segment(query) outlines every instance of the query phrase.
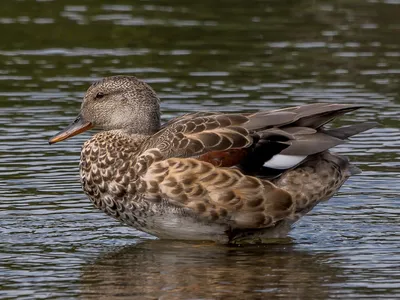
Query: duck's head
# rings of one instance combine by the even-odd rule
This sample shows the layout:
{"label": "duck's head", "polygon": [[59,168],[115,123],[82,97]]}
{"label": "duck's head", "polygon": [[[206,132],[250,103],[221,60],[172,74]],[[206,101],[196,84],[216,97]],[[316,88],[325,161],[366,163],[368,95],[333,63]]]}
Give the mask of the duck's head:
{"label": "duck's head", "polygon": [[50,144],[58,142],[83,132],[93,127],[99,128],[103,130],[112,130],[117,129],[136,134],[152,134],[160,128],[160,110],[159,99],[156,94],[150,86],[134,77],[130,76],[114,76],[105,78],[91,85],[84,96],[79,116],[69,126],[49,140]]}

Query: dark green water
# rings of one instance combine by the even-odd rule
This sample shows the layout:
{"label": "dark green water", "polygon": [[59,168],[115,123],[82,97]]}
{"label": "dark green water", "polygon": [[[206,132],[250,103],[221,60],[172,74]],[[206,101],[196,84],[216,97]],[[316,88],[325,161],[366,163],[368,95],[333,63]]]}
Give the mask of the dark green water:
{"label": "dark green water", "polygon": [[[400,0],[294,1],[138,1],[43,0],[19,1],[5,0],[1,2],[0,19],[0,299],[265,299],[317,299],[340,298],[400,299],[400,80]],[[79,149],[88,134],[49,147],[46,140],[71,121],[78,112],[81,98],[88,85],[97,78],[116,74],[133,74],[145,80],[161,95],[164,120],[182,113],[200,110],[249,111],[310,103],[318,101],[363,104],[366,108],[344,118],[336,124],[376,119],[383,125],[357,137],[336,151],[346,154],[364,170],[362,174],[351,178],[332,200],[319,206],[299,222],[291,233],[292,243],[266,247],[234,248],[203,244],[158,241],[133,229],[123,226],[94,209],[81,190],[78,175]]]}

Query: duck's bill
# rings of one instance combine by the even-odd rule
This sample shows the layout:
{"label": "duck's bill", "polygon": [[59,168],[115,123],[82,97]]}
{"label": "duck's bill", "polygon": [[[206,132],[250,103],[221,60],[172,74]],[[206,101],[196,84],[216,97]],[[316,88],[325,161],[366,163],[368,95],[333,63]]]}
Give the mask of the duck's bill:
{"label": "duck's bill", "polygon": [[79,134],[83,132],[88,130],[93,127],[92,123],[85,120],[84,119],[81,115],[78,115],[78,116],[73,123],[72,123],[66,128],[57,134],[49,140],[49,144],[53,144],[64,140]]}

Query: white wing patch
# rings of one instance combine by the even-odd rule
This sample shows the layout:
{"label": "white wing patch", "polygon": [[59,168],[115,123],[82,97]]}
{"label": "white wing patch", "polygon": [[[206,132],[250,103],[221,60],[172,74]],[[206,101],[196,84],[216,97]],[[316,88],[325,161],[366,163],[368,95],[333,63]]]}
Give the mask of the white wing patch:
{"label": "white wing patch", "polygon": [[299,155],[291,155],[275,154],[271,159],[266,162],[265,162],[263,166],[266,167],[276,169],[288,169],[293,167],[297,165],[303,161],[307,156]]}

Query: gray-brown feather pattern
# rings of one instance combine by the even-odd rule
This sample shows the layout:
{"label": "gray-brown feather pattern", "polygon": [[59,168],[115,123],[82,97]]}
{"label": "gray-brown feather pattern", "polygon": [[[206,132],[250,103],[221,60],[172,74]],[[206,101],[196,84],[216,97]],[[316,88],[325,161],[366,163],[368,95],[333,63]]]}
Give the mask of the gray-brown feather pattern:
{"label": "gray-brown feather pattern", "polygon": [[[209,151],[223,151],[238,148],[245,148],[251,146],[256,135],[260,139],[266,139],[270,136],[280,136],[286,139],[285,144],[290,145],[281,153],[288,155],[309,155],[324,151],[344,142],[341,131],[322,131],[320,127],[337,116],[359,108],[359,106],[342,104],[330,104],[322,103],[269,111],[263,111],[251,114],[224,114],[200,112],[186,115],[173,119],[154,135],[142,147],[143,151],[150,148],[158,148],[165,158],[174,157],[189,157],[198,156]],[[365,130],[374,126],[370,124],[357,131]]]}
{"label": "gray-brown feather pattern", "polygon": [[327,200],[333,196],[350,175],[349,165],[347,158],[329,153],[329,151],[316,155],[300,166],[285,173],[277,179],[273,180],[274,184],[286,191],[292,196],[295,206],[294,216],[291,217],[293,221],[297,220],[308,212],[321,201]]}
{"label": "gray-brown feather pattern", "polygon": [[180,120],[176,120],[153,136],[143,147],[143,149],[158,148],[164,157],[184,157],[197,156],[209,151],[221,151],[233,148],[249,147],[253,141],[247,129],[242,126],[244,123],[248,122],[248,118],[244,116],[236,114],[221,115],[201,116],[195,116],[191,118],[184,117]]}
{"label": "gray-brown feather pattern", "polygon": [[141,181],[147,185],[145,195],[151,198],[158,195],[169,200],[172,204],[189,209],[201,219],[230,225],[235,228],[259,228],[270,227],[290,215],[296,210],[290,194],[270,183],[251,176],[243,175],[240,171],[229,168],[219,168],[208,163],[189,158],[171,158],[152,164],[146,173],[141,177]]}

